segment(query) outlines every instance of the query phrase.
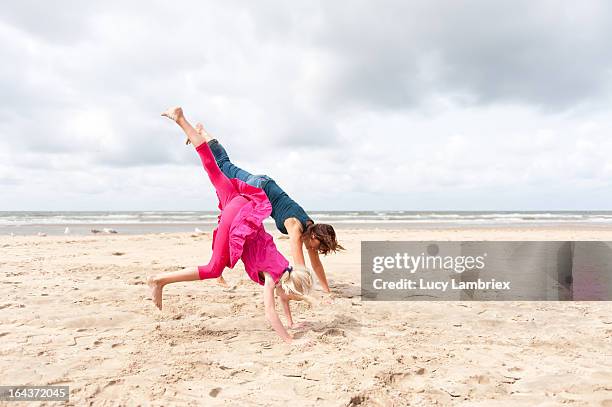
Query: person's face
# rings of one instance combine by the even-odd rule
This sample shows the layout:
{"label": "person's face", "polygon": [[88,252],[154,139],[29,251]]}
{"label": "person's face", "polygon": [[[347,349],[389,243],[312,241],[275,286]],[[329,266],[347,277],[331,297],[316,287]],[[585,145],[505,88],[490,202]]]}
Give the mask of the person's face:
{"label": "person's face", "polygon": [[311,236],[308,243],[308,247],[313,250],[318,250],[318,249],[320,245],[320,241],[313,235],[311,235]]}

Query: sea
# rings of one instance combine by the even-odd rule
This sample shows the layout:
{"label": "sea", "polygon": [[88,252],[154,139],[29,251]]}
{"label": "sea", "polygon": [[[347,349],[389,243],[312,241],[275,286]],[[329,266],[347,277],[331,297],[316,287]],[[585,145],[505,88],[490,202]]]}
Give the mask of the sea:
{"label": "sea", "polygon": [[[405,211],[310,211],[309,214],[316,222],[332,224],[336,229],[408,229],[461,227],[465,228],[476,227],[566,226],[603,228],[612,227],[612,211]],[[29,211],[0,211],[0,235],[35,235],[39,234],[52,235],[89,235],[93,233],[110,233],[131,234],[211,231],[217,224],[218,211],[81,211],[59,212]],[[270,218],[265,222],[267,229],[275,230],[273,222]]]}

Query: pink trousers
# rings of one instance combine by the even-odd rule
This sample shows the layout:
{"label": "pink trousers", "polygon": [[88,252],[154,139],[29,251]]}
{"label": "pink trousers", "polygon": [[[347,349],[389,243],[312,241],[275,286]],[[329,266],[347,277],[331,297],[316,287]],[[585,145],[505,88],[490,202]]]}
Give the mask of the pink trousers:
{"label": "pink trousers", "polygon": [[228,178],[220,170],[207,143],[206,142],[196,148],[210,180],[216,191],[221,207],[221,217],[218,225],[214,244],[212,257],[207,265],[198,266],[198,270],[200,279],[206,279],[220,277],[225,267],[228,267],[230,263],[229,248],[229,229],[234,219],[241,209],[249,201],[240,195]]}

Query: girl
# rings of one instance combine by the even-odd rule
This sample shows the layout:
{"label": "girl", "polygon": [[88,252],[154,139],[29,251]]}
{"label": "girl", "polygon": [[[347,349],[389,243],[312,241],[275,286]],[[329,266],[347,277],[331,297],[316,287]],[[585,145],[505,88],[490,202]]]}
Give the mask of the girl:
{"label": "girl", "polygon": [[265,230],[262,222],[271,212],[271,205],[263,190],[249,185],[237,179],[228,179],[220,170],[206,141],[186,120],[180,107],[170,109],[162,114],[176,122],[184,131],[200,156],[205,169],[216,191],[221,212],[219,216],[218,225],[213,234],[213,252],[211,260],[207,265],[181,271],[159,274],[148,279],[155,305],[161,310],[162,306],[162,291],[165,285],[177,282],[220,277],[225,267],[233,268],[237,261],[241,259],[250,278],[257,283],[263,286],[263,296],[266,318],[281,338],[287,343],[291,343],[292,337],[285,329],[275,309],[275,290],[279,297],[286,315],[289,327],[294,326],[288,302],[291,295],[306,295],[312,285],[312,278],[309,270],[303,267],[293,269],[277,249],[271,236]]}
{"label": "girl", "polygon": [[[275,180],[266,175],[253,175],[232,163],[224,147],[215,139],[211,139],[201,123],[196,124],[196,130],[207,142],[221,171],[229,178],[236,178],[256,187],[263,189],[272,205],[271,217],[275,220],[276,227],[280,232],[289,236],[292,257],[295,265],[305,267],[304,249],[306,247],[312,268],[324,292],[331,293],[322,261],[319,254],[327,255],[345,249],[338,243],[334,229],[330,224],[315,223],[300,205],[296,202],[277,184]],[[218,282],[225,284],[221,276]]]}

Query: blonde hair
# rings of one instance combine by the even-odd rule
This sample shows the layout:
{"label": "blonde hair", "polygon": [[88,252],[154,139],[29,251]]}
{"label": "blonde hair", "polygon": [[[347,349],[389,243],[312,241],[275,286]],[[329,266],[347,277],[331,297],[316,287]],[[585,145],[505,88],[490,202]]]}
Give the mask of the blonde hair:
{"label": "blonde hair", "polygon": [[312,274],[308,268],[304,266],[294,266],[292,270],[286,271],[279,280],[281,288],[285,291],[286,294],[296,294],[300,296],[307,295],[311,289],[313,284]]}

